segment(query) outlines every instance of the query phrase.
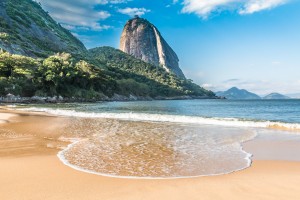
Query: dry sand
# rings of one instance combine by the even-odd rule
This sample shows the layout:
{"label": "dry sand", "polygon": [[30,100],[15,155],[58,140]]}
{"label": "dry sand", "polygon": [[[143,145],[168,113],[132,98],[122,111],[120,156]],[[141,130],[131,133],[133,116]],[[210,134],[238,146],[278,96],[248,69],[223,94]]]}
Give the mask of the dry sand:
{"label": "dry sand", "polygon": [[[262,138],[249,142],[244,146],[248,152],[255,152],[253,165],[249,169],[226,175],[188,179],[166,180],[143,180],[108,178],[77,171],[62,164],[56,156],[58,151],[57,147],[68,145],[57,140],[61,134],[60,130],[69,122],[68,118],[45,116],[40,114],[14,113],[10,111],[0,110],[0,119],[6,123],[0,124],[0,199],[7,200],[90,200],[100,199],[151,200],[170,199],[174,200],[197,199],[252,199],[273,199],[296,200],[300,199],[300,162],[280,161],[281,157],[272,156],[278,160],[267,160],[269,153],[259,153],[263,152],[274,152],[269,148],[273,148],[274,141]],[[285,148],[285,155],[289,155],[299,150],[300,141],[289,151],[289,145],[290,140],[278,139],[274,143],[279,147]]]}

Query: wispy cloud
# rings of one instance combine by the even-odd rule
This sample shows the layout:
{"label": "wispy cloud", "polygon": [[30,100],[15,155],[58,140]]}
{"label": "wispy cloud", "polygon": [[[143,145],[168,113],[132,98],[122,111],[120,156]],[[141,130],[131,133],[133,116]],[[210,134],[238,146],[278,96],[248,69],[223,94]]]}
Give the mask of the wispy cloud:
{"label": "wispy cloud", "polygon": [[65,1],[57,0],[39,0],[44,8],[48,11],[52,17],[63,25],[71,30],[79,29],[82,30],[89,30],[100,31],[109,28],[111,26],[104,25],[100,22],[110,17],[112,15],[108,11],[96,9],[97,5],[116,4],[125,3],[129,0],[88,0],[90,1],[82,0],[63,0]]}
{"label": "wispy cloud", "polygon": [[275,66],[279,66],[283,64],[279,61],[274,61],[270,63],[272,64],[271,65]]}
{"label": "wispy cloud", "polygon": [[118,9],[118,12],[122,14],[128,15],[132,17],[136,15],[142,16],[143,15],[151,11],[145,8],[132,8],[128,7],[123,9]]}
{"label": "wispy cloud", "polygon": [[271,9],[278,6],[286,3],[288,1],[286,0],[249,0],[239,12],[241,14],[250,14],[264,10],[269,9]]}
{"label": "wispy cloud", "polygon": [[264,10],[271,9],[283,4],[287,3],[288,0],[183,0],[183,6],[182,13],[194,13],[203,18],[207,18],[210,14],[217,12],[221,12],[225,10],[234,10],[238,12],[239,14],[243,15],[250,14]]}
{"label": "wispy cloud", "polygon": [[241,80],[239,79],[229,79],[224,81],[223,82],[223,83],[227,83],[238,82]]}

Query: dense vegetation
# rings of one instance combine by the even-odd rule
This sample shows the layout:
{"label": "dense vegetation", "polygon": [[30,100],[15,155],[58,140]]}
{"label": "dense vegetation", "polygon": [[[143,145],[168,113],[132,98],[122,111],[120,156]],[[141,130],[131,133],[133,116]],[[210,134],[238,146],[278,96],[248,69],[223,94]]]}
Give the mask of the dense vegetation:
{"label": "dense vegetation", "polygon": [[78,99],[82,98],[87,99],[102,99],[106,96],[111,97],[115,94],[119,94],[127,96],[132,95],[143,97],[168,97],[184,95],[203,96],[213,96],[213,93],[207,91],[188,80],[182,80],[173,75],[168,74],[158,67],[153,66],[114,49],[105,47],[107,48],[100,48],[101,52],[96,56],[96,50],[91,51],[91,57],[95,56],[97,59],[90,59],[90,64],[86,61],[73,58],[71,55],[66,53],[56,54],[45,59],[36,59],[18,55],[14,55],[4,51],[0,52],[0,96],[4,96],[10,93],[17,95],[28,97],[35,96],[60,96]]}
{"label": "dense vegetation", "polygon": [[64,53],[51,56],[43,60],[41,59],[35,59],[19,55],[15,55],[5,52],[0,52],[0,97],[9,93],[22,96],[29,97],[36,95],[41,96],[58,96],[91,99],[100,99],[104,94],[111,97],[116,89],[117,82],[104,74],[101,69],[95,67],[84,61],[77,61],[69,54]]}

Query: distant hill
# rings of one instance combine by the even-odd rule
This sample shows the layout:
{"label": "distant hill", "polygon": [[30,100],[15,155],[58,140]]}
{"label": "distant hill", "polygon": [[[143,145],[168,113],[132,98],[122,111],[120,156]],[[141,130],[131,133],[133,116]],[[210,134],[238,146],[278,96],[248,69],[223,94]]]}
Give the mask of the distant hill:
{"label": "distant hill", "polygon": [[228,98],[226,99],[261,99],[261,97],[244,89],[239,89],[236,87],[234,87],[226,91],[222,92],[216,92],[216,96]]}
{"label": "distant hill", "polygon": [[41,57],[45,58],[58,52],[64,52],[71,53],[75,56],[87,51],[82,42],[72,35],[70,31],[67,30],[51,18],[47,12],[43,10],[39,3],[31,0],[0,0],[0,48],[1,48],[13,54],[19,54],[32,57]]}
{"label": "distant hill", "polygon": [[264,99],[290,99],[290,97],[277,93],[272,93],[268,95],[264,97],[262,98]]}

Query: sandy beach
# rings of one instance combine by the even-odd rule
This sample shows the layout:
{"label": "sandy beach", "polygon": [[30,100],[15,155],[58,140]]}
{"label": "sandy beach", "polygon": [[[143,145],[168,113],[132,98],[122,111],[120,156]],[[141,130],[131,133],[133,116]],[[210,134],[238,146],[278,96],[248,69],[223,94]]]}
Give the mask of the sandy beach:
{"label": "sandy beach", "polygon": [[[77,171],[65,165],[57,158],[56,154],[69,143],[57,139],[62,135],[65,126],[70,122],[70,118],[50,116],[42,113],[30,113],[0,110],[0,165],[0,199],[11,200],[34,200],[43,199],[47,200],[118,199],[140,200],[145,199],[172,199],[176,200],[191,199],[286,199],[300,199],[300,141],[297,136],[293,141],[290,137],[282,136],[272,139],[265,137],[260,137],[244,144],[244,149],[255,156],[251,168],[226,175],[185,179],[165,180],[144,180],[109,178]],[[278,149],[284,150],[279,153]]]}

